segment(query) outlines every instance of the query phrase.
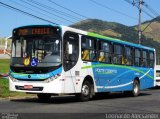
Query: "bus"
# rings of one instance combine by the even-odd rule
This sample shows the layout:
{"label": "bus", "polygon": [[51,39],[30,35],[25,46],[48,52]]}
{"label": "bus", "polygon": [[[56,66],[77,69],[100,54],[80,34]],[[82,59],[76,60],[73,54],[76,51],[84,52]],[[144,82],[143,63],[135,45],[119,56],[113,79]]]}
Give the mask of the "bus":
{"label": "bus", "polygon": [[156,68],[156,82],[155,86],[160,86],[160,65],[156,65],[155,70]]}
{"label": "bus", "polygon": [[10,68],[9,85],[11,91],[16,91],[37,94],[37,97],[41,100],[46,100],[50,99],[52,95],[75,95],[79,100],[83,101],[87,101],[91,99],[96,93],[113,92],[120,91],[129,93],[133,96],[138,96],[141,90],[155,86],[154,80],[155,76],[155,49],[137,44],[135,44],[117,39],[104,36],[93,33],[80,30],[65,26],[57,25],[32,25],[30,26],[25,26],[13,29],[12,42],[12,48]]}

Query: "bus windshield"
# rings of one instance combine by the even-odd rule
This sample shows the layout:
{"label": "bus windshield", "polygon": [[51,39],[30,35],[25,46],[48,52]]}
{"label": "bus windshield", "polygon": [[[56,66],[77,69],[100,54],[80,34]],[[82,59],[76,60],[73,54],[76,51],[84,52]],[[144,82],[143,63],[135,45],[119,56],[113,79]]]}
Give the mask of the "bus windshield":
{"label": "bus windshield", "polygon": [[11,66],[22,67],[44,67],[59,66],[61,63],[61,42],[60,38],[53,37],[49,36],[37,37],[39,36],[33,37],[26,37],[22,36],[24,37],[20,37],[13,39],[12,44],[12,53]]}

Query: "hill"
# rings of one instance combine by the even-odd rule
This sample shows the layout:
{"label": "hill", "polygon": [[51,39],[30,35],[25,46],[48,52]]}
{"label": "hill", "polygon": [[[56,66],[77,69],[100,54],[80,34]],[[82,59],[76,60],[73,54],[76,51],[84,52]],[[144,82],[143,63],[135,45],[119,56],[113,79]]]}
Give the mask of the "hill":
{"label": "hill", "polygon": [[[84,30],[86,31],[93,32],[106,36],[117,38],[122,40],[131,42],[136,43],[138,43],[138,36],[137,26],[127,26],[119,23],[111,22],[104,21],[96,19],[86,19],[88,20],[84,20],[75,24],[71,25],[71,27]],[[151,22],[153,23],[146,29],[144,34],[142,36],[142,45],[143,45],[155,48],[157,52],[158,59],[160,59],[160,55],[158,55],[160,52],[160,27],[159,18],[152,19],[154,20],[144,22],[142,25],[143,28],[142,29]],[[151,29],[152,27],[152,31]],[[155,36],[157,37],[154,37]]]}
{"label": "hill", "polygon": [[[117,23],[113,22],[109,22],[95,19],[88,19],[83,21],[82,21],[73,25],[70,26],[76,28],[81,29],[87,31],[93,32],[103,35],[117,38],[122,39],[128,40],[129,39],[133,41],[133,42],[137,42],[134,40],[138,38],[137,36],[137,32],[135,28],[134,27],[130,27]],[[128,37],[129,35],[130,33],[130,37]]]}
{"label": "hill", "polygon": [[160,42],[160,16],[158,17],[157,17],[149,21],[144,22],[142,25],[142,29],[144,29],[149,23],[150,25],[148,27],[143,33],[147,38],[150,38],[154,40],[155,41]]}

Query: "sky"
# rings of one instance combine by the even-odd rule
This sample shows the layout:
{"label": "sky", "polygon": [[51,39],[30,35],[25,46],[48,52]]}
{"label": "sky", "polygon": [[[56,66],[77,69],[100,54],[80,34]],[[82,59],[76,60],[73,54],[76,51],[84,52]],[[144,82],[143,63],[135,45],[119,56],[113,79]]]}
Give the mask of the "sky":
{"label": "sky", "polygon": [[[125,25],[130,26],[137,25],[138,23],[138,9],[125,1],[126,0],[93,0],[108,8],[105,8],[94,3],[90,0],[51,0],[53,1],[60,5],[73,11],[81,15],[86,16],[84,17],[80,16],[58,6],[52,3],[47,0],[33,0],[47,6],[50,10],[50,12],[49,10],[43,7],[43,8],[39,5],[37,7],[32,0],[0,0],[0,2],[2,2],[8,5],[10,5],[16,8],[37,16],[48,20],[58,24],[65,25],[67,26],[88,18],[93,19],[99,19],[105,21],[117,22]],[[12,35],[12,31],[13,29],[21,26],[43,24],[41,25],[47,24],[51,24],[51,23],[30,17],[5,7],[0,4],[0,37],[7,37]],[[158,13],[160,14],[160,0],[142,0],[151,7]],[[152,18],[144,13],[142,13],[142,22],[152,19]],[[147,11],[147,12],[151,14],[147,9],[143,6],[143,9]],[[59,13],[52,10],[55,9],[59,11]],[[153,17],[157,17],[156,16],[152,14]],[[43,11],[39,10],[43,9]]]}

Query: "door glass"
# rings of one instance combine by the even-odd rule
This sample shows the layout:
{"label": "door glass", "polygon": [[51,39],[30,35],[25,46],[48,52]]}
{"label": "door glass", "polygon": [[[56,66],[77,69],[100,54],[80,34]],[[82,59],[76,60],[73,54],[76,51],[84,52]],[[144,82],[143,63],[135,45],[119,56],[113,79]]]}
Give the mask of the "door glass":
{"label": "door glass", "polygon": [[75,66],[78,60],[79,54],[79,39],[78,34],[70,32],[66,32],[64,36],[64,45],[63,43],[64,49],[64,56],[63,54],[64,58],[62,59],[64,59],[63,64],[64,62],[64,70],[67,71],[71,69],[71,68]]}

